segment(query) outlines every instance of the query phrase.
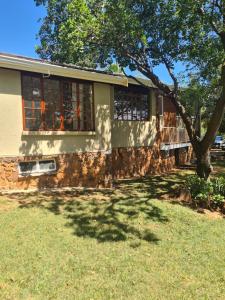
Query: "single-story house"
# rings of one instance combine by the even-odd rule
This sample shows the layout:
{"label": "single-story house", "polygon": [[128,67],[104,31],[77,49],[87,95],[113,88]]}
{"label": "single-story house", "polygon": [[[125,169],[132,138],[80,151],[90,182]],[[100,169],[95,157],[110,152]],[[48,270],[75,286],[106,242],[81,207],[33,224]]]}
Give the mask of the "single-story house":
{"label": "single-story house", "polygon": [[64,187],[111,187],[113,179],[126,178],[145,175],[169,170],[177,164],[185,162],[189,157],[190,143],[184,126],[171,102],[163,97],[151,81],[142,79],[136,80],[120,75],[68,65],[57,64],[46,61],[1,53],[0,58],[0,109],[1,113],[0,124],[0,190],[10,190]]}

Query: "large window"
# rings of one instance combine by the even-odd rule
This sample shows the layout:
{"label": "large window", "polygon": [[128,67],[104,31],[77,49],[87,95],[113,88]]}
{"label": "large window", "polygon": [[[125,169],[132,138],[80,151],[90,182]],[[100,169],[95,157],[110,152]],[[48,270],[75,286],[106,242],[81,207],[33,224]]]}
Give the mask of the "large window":
{"label": "large window", "polygon": [[69,80],[54,78],[44,78],[38,75],[32,75],[27,73],[22,75],[22,89],[23,103],[24,125],[24,130],[54,130],[77,131],[87,131],[94,130],[93,105],[93,86],[89,83],[78,82],[73,80]]}
{"label": "large window", "polygon": [[114,119],[117,120],[126,120],[135,121],[133,120],[141,121],[145,121],[149,120],[149,113],[150,115],[149,108],[150,104],[149,103],[149,90],[140,87],[132,86],[133,87],[125,88],[115,88],[114,95]]}

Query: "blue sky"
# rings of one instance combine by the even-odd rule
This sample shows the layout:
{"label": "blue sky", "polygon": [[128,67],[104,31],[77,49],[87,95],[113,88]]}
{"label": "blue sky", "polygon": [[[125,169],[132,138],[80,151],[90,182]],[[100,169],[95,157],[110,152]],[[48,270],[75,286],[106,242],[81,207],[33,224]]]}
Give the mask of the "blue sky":
{"label": "blue sky", "polygon": [[8,53],[24,55],[32,57],[37,57],[35,50],[35,46],[39,43],[36,39],[36,35],[40,26],[40,23],[38,23],[38,19],[44,16],[44,9],[41,7],[36,7],[33,0],[0,0],[1,5],[0,16],[0,52],[6,52]]}
{"label": "blue sky", "polygon": [[[31,57],[37,57],[37,54],[35,52],[35,46],[39,43],[36,36],[40,27],[38,20],[44,16],[45,12],[44,7],[36,7],[36,6],[33,0],[0,0],[1,5],[0,16],[0,52],[4,52],[14,54],[23,55]],[[170,79],[166,71],[163,66],[159,66],[156,70],[157,75],[159,76],[161,80],[167,83],[171,83]],[[178,73],[182,66],[177,65]]]}

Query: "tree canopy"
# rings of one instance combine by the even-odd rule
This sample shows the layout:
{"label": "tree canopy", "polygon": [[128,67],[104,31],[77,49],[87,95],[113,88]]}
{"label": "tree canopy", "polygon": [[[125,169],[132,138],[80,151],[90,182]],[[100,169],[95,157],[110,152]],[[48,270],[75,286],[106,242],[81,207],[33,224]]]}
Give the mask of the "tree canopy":
{"label": "tree canopy", "polygon": [[185,1],[179,0],[113,0],[109,1],[103,0],[36,0],[37,5],[44,4],[47,9],[47,15],[44,19],[40,31],[41,44],[37,52],[44,58],[49,58],[54,61],[67,62],[83,65],[96,65],[106,66],[116,60],[122,68],[129,66],[131,70],[138,69],[145,72],[145,67],[149,70],[162,63],[172,71],[176,62],[181,61],[185,63],[187,72],[196,73],[204,79],[214,79],[224,58],[224,50],[218,33],[224,30],[223,17],[224,1],[202,0],[198,1],[190,0]]}
{"label": "tree canopy", "polygon": [[[209,148],[213,141],[222,120],[225,104],[225,68],[223,68],[225,56],[225,0],[100,0],[36,0],[37,5],[46,5],[47,15],[44,19],[39,33],[41,44],[37,50],[41,57],[56,61],[96,67],[107,67],[116,61],[122,69],[128,67],[132,70],[137,70],[152,81],[163,93],[169,97],[176,107],[184,122],[199,162],[206,158]],[[214,110],[209,121],[205,136],[201,140],[192,124],[189,112],[181,101],[179,86],[180,82],[175,71],[176,62],[182,62],[185,67],[183,74],[183,79],[190,84],[193,77],[197,80],[199,85],[212,87],[210,93],[218,96],[214,104]],[[169,87],[160,80],[154,72],[154,68],[161,64],[165,66],[173,82],[173,88]]]}

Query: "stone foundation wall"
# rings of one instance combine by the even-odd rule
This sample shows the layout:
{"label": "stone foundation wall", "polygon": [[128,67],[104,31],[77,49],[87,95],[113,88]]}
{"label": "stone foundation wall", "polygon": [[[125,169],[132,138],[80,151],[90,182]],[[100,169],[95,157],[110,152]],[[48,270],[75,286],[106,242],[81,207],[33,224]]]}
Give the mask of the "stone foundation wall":
{"label": "stone foundation wall", "polygon": [[[168,152],[160,151],[158,147],[133,147],[131,148],[116,148],[112,150],[112,154],[106,154],[102,152],[94,153],[78,153],[49,156],[35,156],[11,158],[0,158],[0,190],[19,190],[38,189],[49,188],[74,187],[111,188],[113,179],[117,179],[137,177],[165,172],[167,172],[175,167],[175,154],[173,149]],[[46,174],[35,176],[23,176],[19,175],[18,166],[19,162],[47,159],[54,159],[57,165],[57,171],[51,174]],[[190,157],[190,150],[186,151],[182,150],[180,154],[180,162],[185,163]]]}
{"label": "stone foundation wall", "polygon": [[156,147],[139,147],[135,148],[118,148],[113,150],[112,157],[112,174],[115,179],[126,178],[140,176],[146,176],[144,175],[166,172],[172,169],[175,165],[175,158],[174,151],[170,151],[168,156],[162,155],[162,152]]}
{"label": "stone foundation wall", "polygon": [[[68,154],[53,156],[35,156],[11,158],[0,158],[0,190],[19,190],[36,189],[66,187],[83,187],[108,188],[112,186],[111,165],[111,155],[107,155],[101,152],[97,153]],[[55,159],[57,166],[57,170],[55,173],[36,176],[19,176],[18,163],[24,161],[30,161],[42,159],[54,159]]]}

